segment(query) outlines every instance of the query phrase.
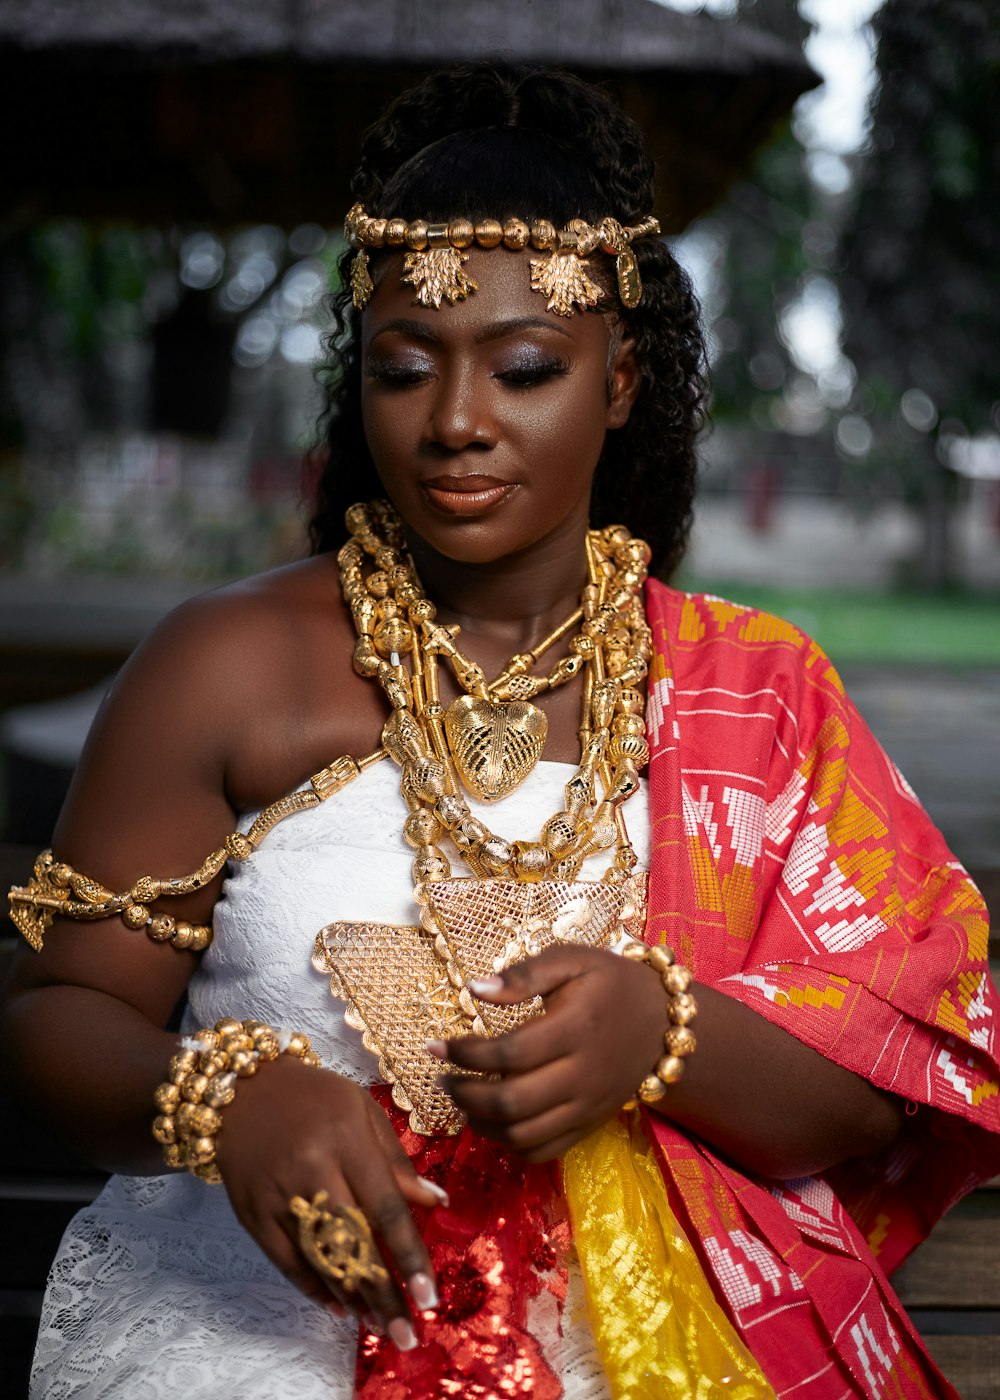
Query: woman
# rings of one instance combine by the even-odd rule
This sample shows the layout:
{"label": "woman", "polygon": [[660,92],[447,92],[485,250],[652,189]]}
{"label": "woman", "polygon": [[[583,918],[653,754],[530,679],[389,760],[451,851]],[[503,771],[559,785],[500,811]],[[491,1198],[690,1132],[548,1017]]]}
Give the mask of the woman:
{"label": "woman", "polygon": [[[600,93],[564,75],[477,67],[438,75],[401,97],[366,137],[333,344],[329,455],[311,559],[186,604],[136,653],[104,703],[54,839],[59,860],[99,878],[101,889],[44,860],[12,907],[42,956],[20,960],[8,1002],[4,1056],[22,1093],[117,1179],[67,1233],[46,1294],[33,1396],[948,1395],[871,1253],[891,1269],[961,1191],[998,1168],[995,1063],[981,903],[811,643],[778,619],[649,583],[641,601],[648,551],[615,521],[642,530],[660,574],[675,566],[686,536],[703,391],[701,348],[691,290],[650,220],[653,170],[635,129]],[[186,993],[185,1043],[163,1028]],[[178,888],[137,877],[202,869]],[[637,773],[651,747],[648,792]]]}

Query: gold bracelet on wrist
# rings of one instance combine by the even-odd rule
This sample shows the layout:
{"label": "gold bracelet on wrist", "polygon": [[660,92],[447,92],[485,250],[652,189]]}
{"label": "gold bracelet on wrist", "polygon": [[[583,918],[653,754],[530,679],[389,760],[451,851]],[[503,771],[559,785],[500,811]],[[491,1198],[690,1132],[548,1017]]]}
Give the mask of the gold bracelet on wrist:
{"label": "gold bracelet on wrist", "polygon": [[667,998],[668,1025],[664,1035],[664,1052],[658,1059],[652,1072],[645,1076],[634,1097],[623,1106],[627,1109],[634,1108],[640,1100],[646,1104],[654,1104],[665,1095],[670,1085],[677,1083],[683,1074],[686,1060],[696,1049],[696,1038],[690,1027],[697,1013],[697,1004],[690,990],[693,979],[689,970],[677,964],[672,949],[661,945],[649,946],[634,941],[623,949],[622,956],[634,961],[646,963],[659,973]]}
{"label": "gold bracelet on wrist", "polygon": [[171,1058],[168,1080],[157,1087],[153,1098],[158,1113],[151,1130],[156,1141],[161,1144],[167,1167],[183,1167],[208,1183],[219,1184],[223,1178],[216,1162],[216,1137],[222,1126],[222,1110],[235,1099],[237,1080],[254,1076],[260,1064],[275,1060],[284,1052],[316,1067],[321,1061],[303,1032],[284,1032],[259,1021],[221,1018],[212,1029],[204,1029],[182,1040],[182,1048]]}

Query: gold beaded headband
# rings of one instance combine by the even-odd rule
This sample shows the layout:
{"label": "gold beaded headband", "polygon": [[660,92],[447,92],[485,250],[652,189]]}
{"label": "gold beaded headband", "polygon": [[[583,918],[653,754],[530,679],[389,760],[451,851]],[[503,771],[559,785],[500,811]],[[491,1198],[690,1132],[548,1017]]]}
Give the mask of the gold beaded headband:
{"label": "gold beaded headband", "polygon": [[443,299],[451,305],[478,290],[476,282],[463,270],[468,248],[492,249],[501,245],[516,251],[529,246],[550,256],[531,259],[531,288],[548,296],[547,309],[566,317],[578,307],[594,307],[605,293],[588,274],[586,258],[597,250],[615,258],[619,298],[628,310],[638,305],[643,291],[636,257],[630,246],[635,239],[660,233],[659,221],[649,215],[634,226],[625,226],[609,216],[595,226],[576,218],[559,230],[550,220],[482,219],[475,223],[464,217],[441,223],[370,217],[361,203],[355,203],[345,219],[345,235],[358,252],[352,263],[351,283],[354,306],[361,311],[375,290],[368,270],[369,248],[405,247],[403,283],[416,287],[416,302],[439,310]]}

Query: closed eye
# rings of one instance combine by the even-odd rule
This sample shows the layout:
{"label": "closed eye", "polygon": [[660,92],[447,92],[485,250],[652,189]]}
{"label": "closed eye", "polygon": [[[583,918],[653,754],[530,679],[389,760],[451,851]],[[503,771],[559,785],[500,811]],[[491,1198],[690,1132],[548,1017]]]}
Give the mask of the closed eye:
{"label": "closed eye", "polygon": [[560,359],[543,360],[533,360],[516,363],[494,373],[494,377],[513,387],[531,387],[545,383],[568,373],[570,368],[568,362]]}

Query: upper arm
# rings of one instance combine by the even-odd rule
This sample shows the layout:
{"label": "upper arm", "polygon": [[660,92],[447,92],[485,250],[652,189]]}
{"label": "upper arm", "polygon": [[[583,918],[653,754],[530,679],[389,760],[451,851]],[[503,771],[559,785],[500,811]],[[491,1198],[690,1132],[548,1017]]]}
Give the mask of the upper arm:
{"label": "upper arm", "polygon": [[[232,738],[251,699],[248,678],[234,666],[234,650],[251,620],[239,598],[211,597],[189,603],[170,616],[132,656],[108,692],[90,733],[52,840],[56,857],[116,892],[129,888],[139,876],[172,877],[192,873],[235,827],[235,815],[225,793]],[[129,930],[118,916],[87,923],[56,918],[38,956],[23,948],[15,959],[9,990],[11,995],[49,985],[83,986],[110,993],[163,1025],[195,969],[198,955],[150,941],[142,930]],[[212,885],[192,895],[161,900],[157,907],[180,918],[208,924],[221,884],[221,873]]]}

